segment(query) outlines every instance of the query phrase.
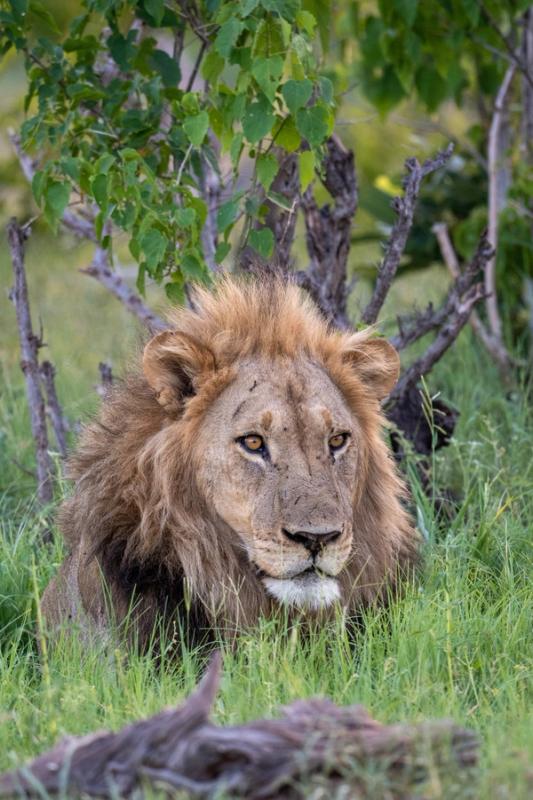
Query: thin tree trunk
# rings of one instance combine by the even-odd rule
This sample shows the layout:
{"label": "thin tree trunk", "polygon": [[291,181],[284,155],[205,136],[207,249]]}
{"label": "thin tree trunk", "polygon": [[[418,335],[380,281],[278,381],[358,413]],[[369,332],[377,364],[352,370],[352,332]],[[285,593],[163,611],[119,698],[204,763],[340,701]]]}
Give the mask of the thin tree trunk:
{"label": "thin tree trunk", "polygon": [[39,368],[38,350],[42,345],[42,337],[33,332],[24,262],[24,244],[28,233],[18,223],[16,219],[12,219],[7,228],[7,233],[11,256],[14,279],[14,284],[9,296],[15,307],[21,352],[21,367],[25,380],[32,435],[35,442],[37,483],[37,495],[40,503],[46,505],[53,499],[53,463],[50,456],[46,419],[45,404],[41,389],[41,380]]}

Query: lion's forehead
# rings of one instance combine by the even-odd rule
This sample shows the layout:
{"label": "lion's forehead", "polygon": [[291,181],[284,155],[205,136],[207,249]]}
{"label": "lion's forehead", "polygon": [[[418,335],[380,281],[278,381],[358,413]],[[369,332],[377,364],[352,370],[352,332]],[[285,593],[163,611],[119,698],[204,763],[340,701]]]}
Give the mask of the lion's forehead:
{"label": "lion's forehead", "polygon": [[308,431],[329,431],[341,426],[349,426],[353,417],[340,391],[322,368],[310,362],[269,362],[253,361],[239,365],[235,379],[227,388],[219,400],[220,410],[230,417],[232,424],[247,426],[260,423],[264,429],[288,432],[291,427],[304,422]]}

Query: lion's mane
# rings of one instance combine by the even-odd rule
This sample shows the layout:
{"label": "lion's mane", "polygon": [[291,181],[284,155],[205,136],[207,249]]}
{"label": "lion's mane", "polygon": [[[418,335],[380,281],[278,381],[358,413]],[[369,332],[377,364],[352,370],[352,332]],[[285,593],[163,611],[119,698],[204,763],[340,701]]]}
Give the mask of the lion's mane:
{"label": "lion's mane", "polygon": [[[78,588],[85,612],[95,616],[102,597],[101,573],[109,588],[114,613],[120,621],[134,602],[140,639],[145,643],[153,632],[159,614],[180,612],[190,634],[219,625],[237,629],[253,622],[272,605],[263,588],[232,541],[232,534],[209,508],[195,481],[195,435],[207,409],[232,379],[237,360],[254,355],[296,357],[302,353],[324,367],[360,421],[364,436],[360,488],[354,510],[357,519],[354,554],[340,579],[349,598],[349,613],[380,597],[395,583],[398,573],[413,561],[418,540],[404,506],[405,491],[382,436],[383,420],[378,401],[367,393],[351,366],[339,357],[339,341],[349,335],[333,331],[296,286],[281,283],[241,282],[225,278],[212,291],[198,290],[193,310],[179,309],[171,320],[172,327],[210,349],[217,363],[214,375],[200,386],[192,386],[184,375],[176,390],[173,413],[164,407],[140,370],[110,390],[97,419],[86,427],[70,463],[70,475],[76,483],[73,494],[60,509],[60,526],[71,552],[76,554]],[[348,334],[360,343],[364,367],[364,346],[371,333]]]}

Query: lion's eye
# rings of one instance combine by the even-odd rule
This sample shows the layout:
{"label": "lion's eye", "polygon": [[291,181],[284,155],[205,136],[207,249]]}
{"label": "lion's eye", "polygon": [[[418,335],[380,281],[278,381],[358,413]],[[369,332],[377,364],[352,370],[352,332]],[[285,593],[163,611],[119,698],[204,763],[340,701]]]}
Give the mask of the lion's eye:
{"label": "lion's eye", "polygon": [[264,440],[261,436],[254,434],[250,434],[240,438],[238,440],[242,447],[246,450],[253,453],[257,453],[261,454],[266,451],[266,446]]}
{"label": "lion's eye", "polygon": [[333,436],[329,438],[329,444],[330,450],[334,452],[340,450],[346,443],[350,435],[346,433],[341,433]]}

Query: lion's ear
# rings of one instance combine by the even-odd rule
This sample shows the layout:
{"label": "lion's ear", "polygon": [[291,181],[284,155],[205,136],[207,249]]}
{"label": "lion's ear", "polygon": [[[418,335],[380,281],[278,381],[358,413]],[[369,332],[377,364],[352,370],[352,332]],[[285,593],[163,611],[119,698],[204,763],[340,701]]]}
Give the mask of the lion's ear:
{"label": "lion's ear", "polygon": [[200,378],[215,371],[215,359],[211,350],[187,334],[170,330],[159,333],[149,341],[144,350],[143,361],[143,370],[148,383],[154,391],[159,402],[169,414],[175,414],[180,411],[185,397],[196,392]]}
{"label": "lion's ear", "polygon": [[372,389],[379,400],[383,399],[389,394],[398,380],[400,369],[400,359],[397,351],[386,339],[379,337],[369,337],[365,334],[356,333],[348,337],[343,348],[343,360],[352,366],[361,380]]}

